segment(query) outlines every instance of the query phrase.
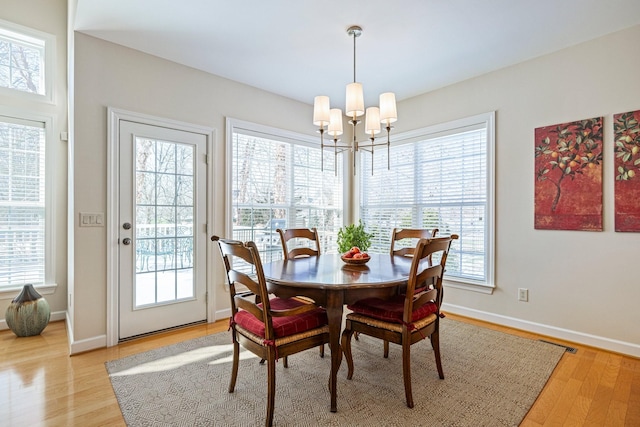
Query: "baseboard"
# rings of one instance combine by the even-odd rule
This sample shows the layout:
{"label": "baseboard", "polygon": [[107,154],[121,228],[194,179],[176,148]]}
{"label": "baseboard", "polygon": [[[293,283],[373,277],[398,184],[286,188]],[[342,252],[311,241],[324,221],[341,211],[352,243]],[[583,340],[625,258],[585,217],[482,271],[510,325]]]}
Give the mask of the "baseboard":
{"label": "baseboard", "polygon": [[231,317],[231,310],[230,308],[226,308],[228,309],[219,310],[215,312],[215,318],[212,322],[220,320]]}
{"label": "baseboard", "polygon": [[76,341],[74,338],[72,327],[72,323],[67,316],[66,326],[67,324],[67,331],[69,347],[69,355],[79,354],[84,352],[106,347],[107,342],[106,335],[102,335],[82,340]]}
{"label": "baseboard", "polygon": [[[74,338],[73,331],[71,327],[72,323],[69,318],[67,320],[67,331],[69,346],[69,351],[70,355],[77,354],[105,347],[107,346],[107,339],[106,334],[76,341]],[[215,322],[215,321],[230,317],[231,313],[231,309],[225,309],[215,312],[215,320],[211,320],[211,322]]]}
{"label": "baseboard", "polygon": [[[59,311],[55,312],[50,313],[50,322],[54,321],[65,320],[66,318],[66,311]],[[5,319],[0,319],[0,330],[5,330],[9,329]]]}
{"label": "baseboard", "polygon": [[76,341],[72,339],[71,334],[69,337],[69,349],[70,355],[81,353],[88,351],[106,347],[107,342],[106,335],[103,335],[89,338],[82,340]]}
{"label": "baseboard", "polygon": [[640,358],[640,345],[636,344],[593,335],[534,322],[496,314],[451,304],[443,303],[442,310],[446,312],[518,329],[536,333],[547,336],[602,349],[635,357]]}

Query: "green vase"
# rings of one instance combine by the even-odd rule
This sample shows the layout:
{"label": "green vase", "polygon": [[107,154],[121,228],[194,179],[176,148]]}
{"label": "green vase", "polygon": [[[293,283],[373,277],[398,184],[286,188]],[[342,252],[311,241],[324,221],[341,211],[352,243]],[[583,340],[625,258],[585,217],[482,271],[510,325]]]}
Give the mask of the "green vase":
{"label": "green vase", "polygon": [[37,292],[31,284],[26,284],[18,296],[12,300],[5,313],[5,319],[9,328],[19,337],[23,337],[39,335],[47,325],[50,319],[50,308],[47,301]]}

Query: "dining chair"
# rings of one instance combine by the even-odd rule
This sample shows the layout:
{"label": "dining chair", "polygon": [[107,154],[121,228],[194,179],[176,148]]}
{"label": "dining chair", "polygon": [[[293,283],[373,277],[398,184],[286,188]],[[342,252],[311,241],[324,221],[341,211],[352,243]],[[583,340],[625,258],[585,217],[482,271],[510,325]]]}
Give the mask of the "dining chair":
{"label": "dining chair", "polygon": [[[310,256],[316,256],[320,255],[320,242],[317,230],[316,228],[290,228],[284,230],[279,228],[275,231],[279,233],[285,261],[299,257]],[[295,243],[299,243],[303,241],[312,244],[315,248],[308,246],[291,246]]]}
{"label": "dining chair", "polygon": [[[429,336],[434,353],[439,378],[444,379],[439,342],[439,331],[440,311],[443,295],[442,280],[449,251],[453,240],[458,239],[457,234],[451,236],[419,240],[414,252],[406,292],[386,300],[375,298],[363,299],[347,307],[353,312],[346,315],[346,325],[342,334],[341,343],[348,368],[347,379],[353,379],[354,365],[351,347],[351,337],[356,332],[400,345],[402,346],[402,364],[406,403],[409,408],[413,408],[410,361],[410,346]],[[433,265],[427,259],[433,255],[440,261]]]}
{"label": "dining chair", "polygon": [[[392,232],[390,251],[391,256],[403,256],[412,257],[415,250],[415,246],[418,240],[422,238],[430,238],[435,237],[439,230],[437,228],[429,229],[420,229],[394,228]],[[383,344],[383,356],[387,359],[389,352],[389,342],[385,340]],[[356,340],[359,338],[357,332],[355,335]],[[427,259],[431,262],[431,256]]]}
{"label": "dining chair", "polygon": [[[423,238],[431,238],[435,237],[439,230],[437,228],[429,229],[419,229],[397,228],[393,228],[390,249],[390,255],[411,256],[415,249],[415,243],[411,245],[411,243]],[[402,240],[404,241],[399,244],[397,243]],[[405,239],[412,239],[410,240],[405,240]]]}
{"label": "dining chair", "polygon": [[[285,260],[289,260],[302,257],[315,256],[319,256],[321,252],[319,235],[315,227],[311,229],[305,228],[291,228],[283,230],[284,229],[279,228],[275,231],[279,234],[283,252],[283,256]],[[298,246],[292,247],[290,246],[296,243],[300,243],[302,241],[313,242],[315,246],[315,249],[309,246]],[[324,345],[321,345],[319,351],[321,357],[324,357]],[[283,364],[287,365],[286,358]]]}
{"label": "dining chair", "polygon": [[[329,331],[326,311],[312,303],[295,297],[287,298],[270,298],[258,250],[254,242],[244,242],[225,239],[213,235],[210,240],[217,242],[226,271],[231,301],[230,329],[232,333],[233,345],[233,363],[228,393],[234,392],[238,372],[240,345],[267,361],[267,410],[265,426],[269,426],[273,424],[276,378],[276,360],[329,342]],[[254,276],[246,272],[248,265],[254,268]],[[236,287],[248,289],[248,291],[236,292]]]}

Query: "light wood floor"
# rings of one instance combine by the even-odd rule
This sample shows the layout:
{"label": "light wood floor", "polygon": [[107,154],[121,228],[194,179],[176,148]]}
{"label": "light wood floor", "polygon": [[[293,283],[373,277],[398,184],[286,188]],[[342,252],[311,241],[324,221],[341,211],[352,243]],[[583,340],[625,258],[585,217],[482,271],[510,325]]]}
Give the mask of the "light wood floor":
{"label": "light wood floor", "polygon": [[[124,422],[104,366],[104,362],[193,338],[227,330],[227,320],[208,325],[199,325],[121,344],[112,348],[101,349],[69,357],[65,322],[51,322],[39,337],[18,338],[10,331],[0,331],[0,426],[125,426]],[[578,348],[577,354],[565,353],[545,388],[520,426],[640,426],[640,360],[570,343],[562,343]],[[533,334],[450,315],[451,318],[534,339],[545,338]]]}

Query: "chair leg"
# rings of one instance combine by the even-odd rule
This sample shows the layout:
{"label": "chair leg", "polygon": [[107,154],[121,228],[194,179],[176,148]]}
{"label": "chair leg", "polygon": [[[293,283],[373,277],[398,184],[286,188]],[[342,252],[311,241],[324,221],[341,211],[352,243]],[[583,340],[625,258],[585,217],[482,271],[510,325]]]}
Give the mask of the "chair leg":
{"label": "chair leg", "polygon": [[273,423],[274,411],[275,396],[276,388],[276,379],[275,377],[276,373],[275,348],[270,348],[267,362],[268,366],[268,379],[267,402],[267,410],[265,426],[267,427],[271,427]]}
{"label": "chair leg", "polygon": [[441,357],[439,343],[439,329],[437,326],[435,330],[431,335],[430,338],[435,357],[438,373],[440,379],[444,379],[444,375],[441,361]]}
{"label": "chair leg", "polygon": [[283,359],[283,366],[284,368],[288,368],[288,356],[285,356]]}
{"label": "chair leg", "polygon": [[347,379],[352,379],[354,368],[351,347],[351,338],[354,332],[350,329],[349,320],[347,320],[347,326],[342,334],[341,342],[342,350],[344,354],[347,364],[348,368]]}
{"label": "chair leg", "polygon": [[234,334],[233,347],[233,359],[231,377],[228,392],[233,393],[234,391],[238,372],[239,358],[239,344],[236,340]]}
{"label": "chair leg", "polygon": [[402,350],[403,372],[404,385],[405,389],[406,403],[409,408],[413,408],[414,404],[412,396],[411,378],[410,365],[410,352],[411,344],[408,337],[403,337]]}
{"label": "chair leg", "polygon": [[389,342],[386,340],[385,339],[383,343],[384,345],[384,358],[388,358],[389,354]]}
{"label": "chair leg", "polygon": [[320,358],[324,358],[325,353],[324,344],[319,347]]}

